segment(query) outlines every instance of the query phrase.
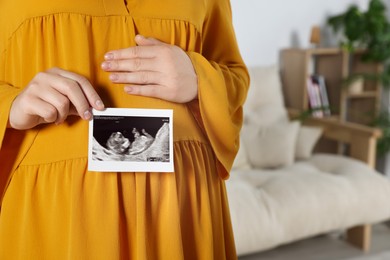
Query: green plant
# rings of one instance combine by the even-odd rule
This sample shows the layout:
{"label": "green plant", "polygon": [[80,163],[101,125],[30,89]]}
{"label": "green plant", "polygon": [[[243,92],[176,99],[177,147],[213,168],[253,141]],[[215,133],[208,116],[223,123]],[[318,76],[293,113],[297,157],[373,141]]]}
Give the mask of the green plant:
{"label": "green plant", "polygon": [[373,125],[381,128],[383,133],[383,137],[379,139],[377,145],[377,150],[378,156],[382,156],[386,154],[390,149],[390,115],[388,112],[382,111],[378,117],[376,119],[373,124]]}
{"label": "green plant", "polygon": [[[355,74],[344,80],[344,85],[348,86],[350,83],[358,77],[362,77],[366,80],[371,80],[380,81],[383,88],[389,88],[390,84],[390,23],[387,18],[386,11],[386,7],[381,0],[370,0],[367,11],[362,11],[355,5],[350,6],[345,12],[328,18],[328,24],[332,27],[335,32],[341,32],[344,37],[340,43],[341,47],[351,53],[355,52],[358,49],[365,49],[364,54],[362,56],[362,62],[378,62],[383,64],[383,68],[382,72],[375,74]],[[378,117],[373,120],[373,125],[381,128],[383,132],[383,136],[378,142],[378,155],[383,155],[390,150],[390,114],[386,112],[382,112]]]}
{"label": "green plant", "polygon": [[337,32],[342,31],[345,38],[341,42],[341,46],[352,53],[357,48],[364,48],[366,51],[362,58],[365,61],[386,62],[390,57],[390,24],[386,16],[386,7],[381,0],[371,0],[367,11],[363,12],[355,5],[350,6],[345,13],[334,16],[328,17],[328,24]]}
{"label": "green plant", "polygon": [[357,49],[363,49],[366,51],[362,56],[362,60],[366,62],[382,62],[385,66],[382,73],[374,75],[365,74],[357,75],[353,75],[353,77],[362,76],[366,79],[371,80],[380,80],[383,84],[384,88],[390,86],[390,68],[389,64],[390,56],[390,23],[387,18],[386,13],[386,7],[381,0],[371,0],[368,7],[367,11],[363,12],[355,5],[350,6],[345,12],[328,18],[328,24],[332,27],[335,32],[341,31],[344,36],[340,43],[342,48],[352,53]]}

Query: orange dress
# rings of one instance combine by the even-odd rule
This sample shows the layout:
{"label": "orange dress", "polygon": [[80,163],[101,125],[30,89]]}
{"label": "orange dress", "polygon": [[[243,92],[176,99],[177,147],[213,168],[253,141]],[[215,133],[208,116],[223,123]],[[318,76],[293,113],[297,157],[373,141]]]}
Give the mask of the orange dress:
{"label": "orange dress", "polygon": [[[224,181],[227,177],[238,147],[239,133],[242,121],[242,106],[248,89],[248,74],[239,53],[232,25],[229,0],[162,0],[76,0],[57,1],[49,0],[24,1],[20,0],[0,0],[0,193],[1,199],[0,226],[0,259],[70,259],[74,260],[99,259],[236,259],[235,248]],[[84,75],[97,90],[107,107],[130,108],[173,108],[174,150],[174,173],[89,172],[87,168],[88,136],[88,122],[71,116],[61,125],[42,125],[27,131],[19,131],[6,128],[11,102],[36,74],[52,67],[58,67]],[[178,104],[152,98],[128,95],[123,91],[123,87],[111,83],[106,72],[101,70],[100,65],[107,51],[136,45],[133,38],[137,33],[179,46],[187,52],[198,76],[199,99],[186,104]]]}

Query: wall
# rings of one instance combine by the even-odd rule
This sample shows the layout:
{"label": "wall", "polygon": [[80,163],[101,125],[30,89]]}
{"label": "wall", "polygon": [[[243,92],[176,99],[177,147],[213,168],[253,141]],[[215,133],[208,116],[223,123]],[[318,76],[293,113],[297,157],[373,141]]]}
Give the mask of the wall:
{"label": "wall", "polygon": [[[387,153],[385,156],[378,158],[377,163],[377,169],[381,172],[383,173],[390,178],[390,153]],[[390,113],[390,92],[389,88],[385,88],[384,90],[383,88],[381,107],[383,111],[388,111],[386,112]],[[390,21],[390,0],[383,0],[387,7],[387,16]]]}
{"label": "wall", "polygon": [[[236,32],[237,38],[243,58],[248,66],[276,64],[278,57],[278,53],[280,49],[290,47],[309,47],[310,30],[313,25],[324,25],[328,16],[340,13],[353,3],[364,9],[368,7],[369,0],[329,0],[325,1],[313,0],[231,0],[233,15],[233,20]],[[324,44],[328,45],[337,45],[337,43],[331,41]]]}

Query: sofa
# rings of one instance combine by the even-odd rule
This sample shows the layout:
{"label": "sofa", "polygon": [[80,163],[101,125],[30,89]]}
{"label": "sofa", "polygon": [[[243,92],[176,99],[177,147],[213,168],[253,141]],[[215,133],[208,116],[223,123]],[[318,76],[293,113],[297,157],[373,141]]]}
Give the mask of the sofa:
{"label": "sofa", "polygon": [[[347,241],[366,251],[370,248],[371,224],[390,220],[390,180],[375,170],[375,147],[377,138],[381,135],[381,130],[340,121],[334,118],[312,118],[302,121],[292,119],[298,112],[289,110],[285,107],[279,70],[276,65],[250,68],[251,84],[244,110],[244,123],[241,134],[241,145],[233,166],[230,177],[226,184],[231,217],[238,255],[244,255],[262,251],[295,241],[335,231],[343,231]],[[344,151],[335,154],[316,152],[318,144],[326,138],[336,140],[338,145],[348,143],[348,154]]]}

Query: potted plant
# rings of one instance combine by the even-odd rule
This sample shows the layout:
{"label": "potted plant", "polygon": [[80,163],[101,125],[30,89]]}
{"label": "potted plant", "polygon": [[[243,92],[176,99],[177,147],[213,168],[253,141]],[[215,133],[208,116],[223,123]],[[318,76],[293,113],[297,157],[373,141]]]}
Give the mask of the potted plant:
{"label": "potted plant", "polygon": [[[340,46],[351,54],[360,49],[364,49],[364,53],[361,57],[363,62],[377,62],[383,64],[383,69],[380,73],[374,74],[355,74],[345,80],[345,84],[348,86],[357,79],[372,80],[379,80],[384,88],[388,88],[390,84],[390,25],[386,13],[386,7],[381,0],[370,0],[367,11],[362,11],[355,5],[350,6],[344,13],[329,17],[327,21],[331,28],[336,32],[341,32],[343,37],[340,41]],[[372,125],[382,128],[384,135],[378,142],[378,155],[382,156],[390,151],[390,115],[387,111],[382,111],[379,116],[373,120]]]}
{"label": "potted plant", "polygon": [[386,7],[381,0],[371,0],[367,11],[363,12],[355,5],[350,6],[345,13],[334,16],[328,17],[328,24],[337,32],[341,30],[345,38],[341,40],[341,47],[353,53],[358,48],[362,48],[366,50],[365,54],[361,57],[364,61],[368,62],[372,61],[377,62],[385,62],[389,60],[390,56],[390,24],[386,16]]}
{"label": "potted plant", "polygon": [[357,49],[365,49],[365,54],[361,56],[364,62],[379,62],[384,64],[385,68],[381,74],[373,75],[354,75],[355,77],[362,76],[366,79],[371,80],[380,80],[383,84],[383,86],[390,86],[390,68],[388,62],[390,58],[390,24],[386,15],[386,7],[381,0],[370,0],[367,12],[362,11],[355,5],[350,6],[345,12],[328,18],[328,24],[332,27],[335,32],[341,31],[344,37],[341,41],[340,44],[342,48],[352,53]]}

